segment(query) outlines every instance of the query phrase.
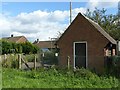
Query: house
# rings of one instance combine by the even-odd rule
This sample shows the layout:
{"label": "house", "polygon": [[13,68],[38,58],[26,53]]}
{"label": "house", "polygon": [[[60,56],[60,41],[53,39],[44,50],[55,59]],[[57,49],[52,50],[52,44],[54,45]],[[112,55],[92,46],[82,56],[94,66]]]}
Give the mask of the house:
{"label": "house", "polygon": [[4,40],[17,43],[24,43],[28,41],[26,37],[22,36],[15,36],[11,35],[11,37],[7,37],[1,38]]}
{"label": "house", "polygon": [[56,43],[57,47],[58,48],[60,49],[59,54],[60,58],[59,63],[59,65],[64,67],[67,66],[67,58],[69,55],[70,59],[70,65],[74,68],[80,68],[82,67],[91,69],[99,72],[103,72],[104,70],[104,59],[106,56],[108,57],[112,55],[116,55],[116,41],[108,34],[96,23],[90,19],[80,13],[79,13],[73,21],[62,35]]}
{"label": "house", "polygon": [[54,46],[55,42],[56,41],[51,40],[53,41],[39,41],[39,39],[37,39],[33,44],[37,46],[41,49],[42,49],[43,52],[48,51],[55,49],[55,44]]}

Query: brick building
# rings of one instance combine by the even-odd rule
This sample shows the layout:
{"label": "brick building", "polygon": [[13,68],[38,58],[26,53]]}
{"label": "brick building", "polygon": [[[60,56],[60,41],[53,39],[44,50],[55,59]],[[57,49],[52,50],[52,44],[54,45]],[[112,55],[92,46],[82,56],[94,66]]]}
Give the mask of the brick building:
{"label": "brick building", "polygon": [[59,63],[60,66],[64,66],[64,68],[67,64],[67,58],[69,55],[70,59],[70,63],[73,68],[79,67],[78,68],[84,67],[85,68],[94,69],[95,71],[102,72],[104,69],[104,60],[105,56],[109,54],[110,55],[115,55],[116,53],[116,41],[107,33],[96,23],[90,19],[80,13],[76,16],[76,17],[63,34],[56,43],[58,48],[60,49],[59,54],[60,58]]}

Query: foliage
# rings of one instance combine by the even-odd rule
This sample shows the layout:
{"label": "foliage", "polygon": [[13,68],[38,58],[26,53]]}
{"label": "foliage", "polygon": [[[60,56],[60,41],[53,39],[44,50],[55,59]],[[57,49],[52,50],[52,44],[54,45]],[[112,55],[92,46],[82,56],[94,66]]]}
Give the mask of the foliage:
{"label": "foliage", "polygon": [[[6,60],[4,55],[1,55],[2,61],[2,67],[13,68],[18,68],[18,55],[20,54],[7,54],[6,56]],[[35,58],[36,55],[36,61],[39,62],[40,61],[38,57],[38,54],[30,54],[22,55],[21,53],[23,60],[24,58],[25,62],[34,62]]]}
{"label": "foliage", "polygon": [[22,43],[17,43],[9,42],[4,40],[0,40],[0,43],[2,43],[2,54],[6,54],[15,53],[23,53],[28,54],[33,53],[34,54],[38,52],[39,50],[39,48],[31,43],[30,42]]}
{"label": "foliage", "polygon": [[0,56],[3,58],[2,63],[2,67],[13,68],[18,68],[18,55],[16,54],[9,54],[5,57],[7,57],[5,61],[3,57],[4,57],[4,55]]}
{"label": "foliage", "polygon": [[107,9],[106,11],[104,8],[101,10],[100,10],[96,8],[92,13],[88,8],[86,15],[88,17],[99,24],[103,29],[107,32],[115,39],[120,40],[120,28],[118,24],[118,19],[119,19],[118,15],[111,15],[113,14],[107,15],[106,13]]}
{"label": "foliage", "polygon": [[11,68],[18,68],[18,64],[19,64],[17,60],[13,60],[11,64]]}
{"label": "foliage", "polygon": [[120,82],[115,77],[107,76],[99,76],[95,74],[90,72],[90,71],[85,69],[81,69],[76,71],[72,71],[64,70],[65,71],[58,69],[58,70],[54,68],[48,69],[41,68],[40,70],[36,71],[24,71],[12,69],[3,68],[3,83],[3,88],[116,88]]}
{"label": "foliage", "polygon": [[27,55],[23,55],[24,60],[26,60],[28,62],[34,62],[35,58],[35,55],[38,62],[39,59],[37,54],[25,54]]}
{"label": "foliage", "polygon": [[38,53],[36,52],[40,49],[38,47],[33,45],[33,44],[29,42],[26,42],[21,44],[23,48],[22,49],[23,53],[27,54],[34,53],[32,54]]}
{"label": "foliage", "polygon": [[6,53],[7,54],[12,52],[10,51],[12,48],[12,44],[7,42],[8,41],[1,41],[2,43],[2,53],[5,54]]}
{"label": "foliage", "polygon": [[119,77],[120,77],[120,72],[119,74],[120,70],[120,56],[111,56],[110,59],[111,63],[110,67],[107,67],[107,72],[106,70],[107,74],[113,75]]}

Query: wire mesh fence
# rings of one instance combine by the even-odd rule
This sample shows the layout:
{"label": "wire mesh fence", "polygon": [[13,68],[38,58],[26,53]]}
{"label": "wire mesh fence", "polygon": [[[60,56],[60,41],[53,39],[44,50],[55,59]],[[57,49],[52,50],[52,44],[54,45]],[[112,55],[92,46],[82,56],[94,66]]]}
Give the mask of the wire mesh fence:
{"label": "wire mesh fence", "polygon": [[[99,56],[89,56],[85,57],[87,56],[71,55],[63,56],[57,55],[57,57],[54,53],[50,53],[42,54],[44,53],[41,53],[37,54],[33,54],[23,55],[22,53],[22,59],[23,57],[24,61],[28,63],[32,66],[34,66],[34,62],[36,60],[38,67],[40,64],[41,66],[39,67],[45,66],[43,67],[48,67],[53,65],[65,67],[64,68],[68,67],[66,68],[70,69],[71,67],[74,68],[89,68],[95,71],[102,69],[100,68],[104,69],[104,71],[108,74],[114,74],[119,75],[120,71],[120,56],[113,56],[109,57]],[[20,67],[17,65],[19,65],[18,60],[19,62],[18,58],[18,54],[6,54],[8,55],[4,54],[6,55],[1,55],[1,60],[3,68],[4,67],[16,68]],[[33,62],[33,63],[29,63],[29,62]],[[25,66],[24,64],[23,66]],[[36,56],[36,59],[35,58]]]}

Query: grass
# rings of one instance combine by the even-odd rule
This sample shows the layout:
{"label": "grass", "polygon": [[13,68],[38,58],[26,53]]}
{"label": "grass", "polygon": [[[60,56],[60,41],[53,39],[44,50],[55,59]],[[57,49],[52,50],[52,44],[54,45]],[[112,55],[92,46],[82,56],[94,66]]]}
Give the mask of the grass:
{"label": "grass", "polygon": [[119,83],[118,87],[120,90],[120,77],[119,79]]}
{"label": "grass", "polygon": [[2,75],[3,79],[2,81],[3,88],[115,88],[119,86],[120,88],[120,82],[114,77],[108,76],[110,77],[100,76],[100,77],[97,75],[87,70],[83,69],[80,70],[75,72],[71,71],[61,70],[52,69],[48,70],[43,70],[43,69],[36,71],[24,71],[13,69],[3,68]]}

